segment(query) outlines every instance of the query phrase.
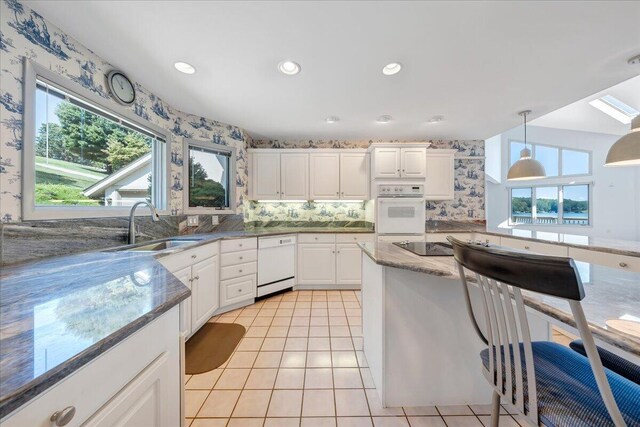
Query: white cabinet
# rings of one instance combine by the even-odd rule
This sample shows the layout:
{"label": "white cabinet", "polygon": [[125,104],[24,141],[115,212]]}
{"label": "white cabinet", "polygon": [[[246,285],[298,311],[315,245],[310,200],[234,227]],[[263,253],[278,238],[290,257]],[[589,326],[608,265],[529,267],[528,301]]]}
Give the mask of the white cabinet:
{"label": "white cabinet", "polygon": [[359,285],[361,282],[361,249],[355,244],[336,244],[336,283],[339,285]]}
{"label": "white cabinet", "polygon": [[575,259],[576,261],[580,261],[607,266],[608,267],[622,269],[636,272],[640,272],[640,257],[636,257],[618,254],[601,252],[590,250],[568,247],[568,256]]}
{"label": "white cabinet", "polygon": [[361,284],[361,249],[357,246],[357,242],[374,242],[374,234],[299,234],[298,238],[296,282],[298,286],[315,288],[326,287],[331,288],[335,287],[356,288]]}
{"label": "white cabinet", "polygon": [[245,301],[249,298],[251,303],[255,297],[256,291],[256,274],[225,280],[221,284],[221,305],[222,307],[231,305]]}
{"label": "white cabinet", "polygon": [[340,155],[340,199],[346,199],[365,200],[369,199],[369,172],[370,166],[369,155],[366,153],[348,153],[342,152]]}
{"label": "white cabinet", "polygon": [[280,153],[262,152],[252,153],[249,173],[251,176],[251,192],[254,200],[267,200],[280,199],[280,184],[281,178],[280,157]]}
{"label": "white cabinet", "polygon": [[400,148],[376,148],[374,152],[374,174],[375,178],[397,178],[401,176],[400,172],[401,166],[401,155]]}
{"label": "white cabinet", "polygon": [[310,172],[310,199],[315,200],[334,200],[340,198],[340,154],[337,152],[332,152],[328,153],[313,153],[309,154]]}
{"label": "white cabinet", "polygon": [[427,150],[426,161],[425,200],[454,200],[454,156],[455,150],[439,150]]}
{"label": "white cabinet", "polygon": [[501,237],[501,245],[517,249],[553,256],[559,256],[564,257],[568,256],[568,249],[566,246],[536,242],[534,241],[509,238],[505,237]]}
{"label": "white cabinet", "polygon": [[412,147],[410,148],[401,148],[401,176],[407,178],[424,178],[426,175],[426,147]]}
{"label": "white cabinet", "polygon": [[222,254],[221,259],[220,312],[231,310],[243,305],[247,305],[253,303],[257,294],[258,246],[257,238],[234,239],[223,241],[221,247]]}
{"label": "white cabinet", "polygon": [[373,147],[373,156],[374,178],[424,178],[426,175],[426,146],[412,146],[410,147]]}
{"label": "white cabinet", "polygon": [[210,258],[193,265],[192,268],[191,286],[192,292],[192,305],[191,309],[192,329],[194,332],[210,319],[214,312],[219,306],[219,262],[218,255]]}
{"label": "white cabinet", "polygon": [[318,243],[320,244],[299,244],[297,249],[298,257],[297,284],[302,285],[330,285],[335,284],[336,258],[335,254],[336,248],[335,244]]}
{"label": "white cabinet", "polygon": [[280,155],[280,199],[287,200],[309,200],[309,155],[305,153],[284,153]]}
{"label": "white cabinet", "polygon": [[[192,297],[190,296],[180,303],[180,332],[186,337],[190,335],[192,330],[191,323],[191,305]],[[173,273],[175,277],[191,290],[192,289],[191,282],[191,267],[186,267]]]}

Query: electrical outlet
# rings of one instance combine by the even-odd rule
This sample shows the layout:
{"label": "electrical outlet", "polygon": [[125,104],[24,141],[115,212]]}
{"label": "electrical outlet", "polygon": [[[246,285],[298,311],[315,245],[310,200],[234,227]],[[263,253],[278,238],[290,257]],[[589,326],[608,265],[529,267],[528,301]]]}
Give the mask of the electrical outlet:
{"label": "electrical outlet", "polygon": [[217,215],[212,215],[211,220],[212,225],[218,225],[219,223],[219,219]]}
{"label": "electrical outlet", "polygon": [[194,216],[188,216],[187,219],[187,225],[190,226],[198,226],[199,222],[199,217],[196,215],[192,215]]}

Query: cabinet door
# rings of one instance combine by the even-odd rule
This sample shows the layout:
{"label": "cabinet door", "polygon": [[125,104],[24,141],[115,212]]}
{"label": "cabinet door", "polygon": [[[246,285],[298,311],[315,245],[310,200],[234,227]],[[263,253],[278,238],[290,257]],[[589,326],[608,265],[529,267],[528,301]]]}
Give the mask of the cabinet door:
{"label": "cabinet door", "polygon": [[171,366],[171,359],[166,352],[155,360],[141,373],[93,416],[84,426],[89,427],[105,427],[110,426],[127,427],[150,426],[173,426],[180,414],[170,414],[169,408],[176,405],[169,404],[178,397],[173,395],[168,385],[170,376],[176,374],[177,366]]}
{"label": "cabinet door", "polygon": [[442,154],[429,152],[426,157],[425,199],[430,200],[454,200],[454,153],[446,153]]}
{"label": "cabinet door", "polygon": [[309,155],[310,165],[310,200],[334,200],[339,198],[340,181],[339,176],[340,171],[339,169],[340,157],[339,153],[312,153]]}
{"label": "cabinet door", "polygon": [[416,148],[401,148],[401,177],[422,178],[426,176],[426,148],[414,147]]}
{"label": "cabinet door", "polygon": [[271,200],[280,198],[280,153],[252,153],[251,167],[250,174],[252,174],[252,195],[254,200]]}
{"label": "cabinet door", "polygon": [[369,155],[366,153],[340,153],[340,199],[347,199],[365,200],[369,199]]}
{"label": "cabinet door", "polygon": [[222,281],[221,282],[220,289],[221,301],[220,306],[223,307],[247,300],[255,298],[256,294],[256,274]]}
{"label": "cabinet door", "polygon": [[298,244],[297,277],[297,283],[300,285],[330,285],[335,284],[336,264],[335,244]]}
{"label": "cabinet door", "polygon": [[219,260],[217,255],[206,260],[200,262],[192,266],[192,331],[195,332],[201,326],[208,321],[212,314],[219,307]]}
{"label": "cabinet door", "polygon": [[377,178],[393,178],[400,177],[400,169],[401,161],[400,156],[401,148],[376,148],[374,152],[374,176]]}
{"label": "cabinet door", "polygon": [[[191,296],[184,300],[180,304],[180,332],[185,336],[189,336],[191,333]],[[182,283],[190,289],[192,288],[191,283],[191,267],[187,267],[173,273],[175,277],[179,279]]]}
{"label": "cabinet door", "polygon": [[348,284],[359,285],[361,282],[361,249],[355,244],[338,244],[336,247],[337,251],[336,258],[336,284]]}
{"label": "cabinet door", "polygon": [[283,153],[280,158],[281,176],[280,186],[281,194],[281,199],[290,200],[309,200],[309,155],[304,153]]}

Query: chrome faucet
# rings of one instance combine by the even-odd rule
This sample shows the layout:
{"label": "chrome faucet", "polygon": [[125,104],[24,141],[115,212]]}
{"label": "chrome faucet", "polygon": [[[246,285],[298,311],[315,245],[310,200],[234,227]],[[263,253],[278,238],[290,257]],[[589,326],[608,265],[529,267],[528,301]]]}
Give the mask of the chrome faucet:
{"label": "chrome faucet", "polygon": [[134,244],[135,242],[136,234],[134,218],[135,218],[135,212],[136,208],[140,205],[144,205],[148,206],[151,212],[151,218],[154,223],[160,220],[159,216],[155,207],[152,203],[145,201],[141,201],[134,204],[131,208],[129,218],[128,244]]}

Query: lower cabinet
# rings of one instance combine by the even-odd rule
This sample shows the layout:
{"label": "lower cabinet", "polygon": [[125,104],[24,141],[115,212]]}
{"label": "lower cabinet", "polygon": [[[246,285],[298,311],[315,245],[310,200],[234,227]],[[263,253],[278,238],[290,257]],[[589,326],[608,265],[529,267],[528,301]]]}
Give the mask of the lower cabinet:
{"label": "lower cabinet", "polygon": [[343,285],[359,285],[361,282],[361,276],[362,250],[355,244],[336,244],[336,284]]}
{"label": "lower cabinet", "polygon": [[192,266],[191,288],[192,292],[191,301],[191,325],[194,332],[210,319],[213,313],[219,306],[219,261],[218,256],[214,256]]}
{"label": "lower cabinet", "polygon": [[101,426],[138,427],[142,426],[169,427],[180,426],[182,422],[181,409],[181,392],[183,385],[183,376],[180,359],[181,347],[179,328],[179,310],[176,306],[48,389],[1,420],[0,424],[4,427],[51,427],[57,424],[50,419],[57,413],[59,422],[63,422],[63,418],[68,420],[67,426]]}
{"label": "lower cabinet", "polygon": [[254,273],[253,275],[240,277],[221,281],[220,291],[221,297],[221,301],[220,306],[223,307],[242,302],[248,299],[252,301],[255,297],[256,287],[256,276]]}
{"label": "lower cabinet", "polygon": [[308,244],[298,244],[297,255],[298,253],[297,285],[330,285],[336,283],[336,245],[332,243],[319,243],[317,244],[312,243]]}

